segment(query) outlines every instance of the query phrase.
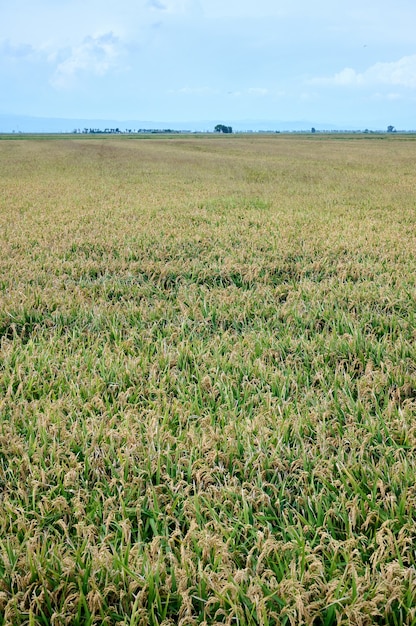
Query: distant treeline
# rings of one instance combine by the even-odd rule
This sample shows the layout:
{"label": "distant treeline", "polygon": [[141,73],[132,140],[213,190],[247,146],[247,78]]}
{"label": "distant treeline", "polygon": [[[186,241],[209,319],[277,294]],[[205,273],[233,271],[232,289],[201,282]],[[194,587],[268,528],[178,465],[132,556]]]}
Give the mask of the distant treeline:
{"label": "distant treeline", "polygon": [[148,134],[151,133],[155,134],[172,133],[189,133],[193,131],[185,130],[161,129],[127,129],[121,130],[118,128],[107,128],[103,129],[95,128],[86,128],[82,129],[74,129],[73,132],[75,134],[123,134],[144,133]]}
{"label": "distant treeline", "polygon": [[[108,135],[131,134],[175,134],[212,133],[234,133],[232,127],[228,127],[221,125],[217,125],[213,131],[180,130],[176,130],[168,128],[164,129],[150,128],[131,129],[109,128],[102,129],[98,128],[93,128],[73,129],[72,134],[104,134]],[[363,130],[347,130],[331,129],[319,130],[314,128],[297,130],[290,129],[282,130],[275,130],[271,129],[267,130],[239,130],[236,132],[246,134],[252,133],[259,134],[353,134],[383,134],[387,133],[410,134],[415,134],[416,130],[397,130],[393,127],[388,126],[387,130],[371,130],[367,129]]]}

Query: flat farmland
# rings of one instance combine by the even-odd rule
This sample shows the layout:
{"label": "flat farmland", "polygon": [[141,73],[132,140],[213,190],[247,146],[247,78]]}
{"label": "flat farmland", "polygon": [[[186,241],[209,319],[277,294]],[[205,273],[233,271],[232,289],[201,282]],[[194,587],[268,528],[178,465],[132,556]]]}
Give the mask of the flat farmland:
{"label": "flat farmland", "polygon": [[155,626],[226,624],[231,626],[416,624],[416,137],[396,135],[277,135],[9,138],[0,139],[0,626],[94,625]]}

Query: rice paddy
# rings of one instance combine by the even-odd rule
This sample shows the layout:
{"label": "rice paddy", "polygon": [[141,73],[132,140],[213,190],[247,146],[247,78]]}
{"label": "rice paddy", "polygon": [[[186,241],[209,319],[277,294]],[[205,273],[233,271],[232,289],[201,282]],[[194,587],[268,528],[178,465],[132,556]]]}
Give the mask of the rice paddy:
{"label": "rice paddy", "polygon": [[3,138],[0,142],[0,626],[120,625],[124,626],[271,625],[416,624],[416,201],[415,138],[411,136],[287,136],[283,135],[183,136],[152,137]]}

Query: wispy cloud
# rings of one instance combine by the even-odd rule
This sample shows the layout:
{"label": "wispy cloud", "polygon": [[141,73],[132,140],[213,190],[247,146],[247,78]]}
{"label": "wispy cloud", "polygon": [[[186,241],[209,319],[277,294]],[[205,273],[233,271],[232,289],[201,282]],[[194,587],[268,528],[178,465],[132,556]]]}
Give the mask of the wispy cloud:
{"label": "wispy cloud", "polygon": [[252,96],[264,97],[265,96],[269,95],[270,92],[269,89],[256,87],[252,87],[248,89],[248,94]]}
{"label": "wispy cloud", "polygon": [[20,60],[26,60],[35,58],[39,52],[30,44],[25,43],[13,44],[8,40],[4,40],[0,42],[0,54],[4,57],[11,59]]}
{"label": "wispy cloud", "polygon": [[117,61],[122,52],[122,46],[120,40],[111,32],[95,37],[89,36],[84,39],[81,44],[72,48],[69,55],[57,65],[56,69],[51,81],[52,85],[57,88],[68,88],[74,85],[78,76],[83,73],[87,73],[98,76],[104,76],[112,69],[117,66]]}
{"label": "wispy cloud", "polygon": [[148,6],[153,9],[164,11],[168,8],[167,7],[166,4],[165,4],[159,0],[148,0],[147,6]]}
{"label": "wispy cloud", "polygon": [[277,97],[281,97],[286,94],[284,92],[273,88],[271,89],[263,87],[248,87],[250,88],[239,89],[241,90],[228,91],[226,95],[238,98],[264,98],[268,96]]}
{"label": "wispy cloud", "polygon": [[147,0],[147,6],[152,10],[166,13],[171,14],[182,14],[193,13],[195,9],[199,9],[198,3],[194,0]]}
{"label": "wispy cloud", "polygon": [[362,72],[358,72],[352,68],[345,68],[331,77],[319,77],[310,80],[308,84],[336,86],[355,87],[381,85],[412,88],[416,88],[416,55],[410,55],[393,62],[380,62],[373,65]]}
{"label": "wispy cloud", "polygon": [[396,92],[383,93],[377,92],[372,95],[373,100],[388,101],[392,102],[402,100],[404,99],[404,95]]}
{"label": "wispy cloud", "polygon": [[[185,87],[169,91],[170,94],[189,95],[193,96],[222,95],[226,94],[223,90],[214,87],[206,86],[183,86]],[[262,98],[271,94],[273,92],[266,88],[254,87],[250,87],[250,88],[225,92],[227,95],[237,98],[246,97]]]}

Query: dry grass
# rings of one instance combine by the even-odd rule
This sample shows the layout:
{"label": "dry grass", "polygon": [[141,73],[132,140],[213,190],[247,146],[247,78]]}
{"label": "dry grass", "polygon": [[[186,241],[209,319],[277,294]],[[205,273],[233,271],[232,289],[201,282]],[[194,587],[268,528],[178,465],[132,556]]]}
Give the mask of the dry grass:
{"label": "dry grass", "polygon": [[416,392],[416,180],[413,137],[237,137],[93,138],[0,141],[0,625],[154,625],[234,624],[247,625],[415,624]]}

